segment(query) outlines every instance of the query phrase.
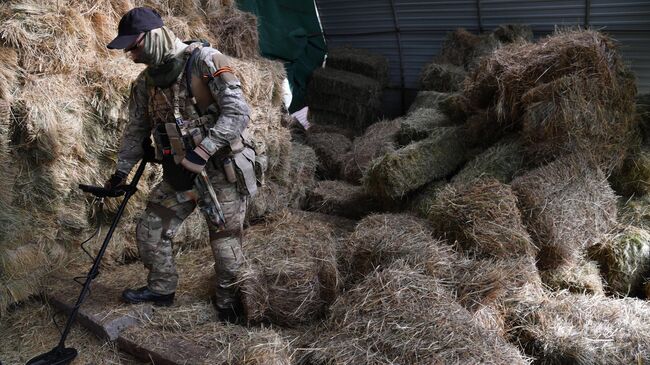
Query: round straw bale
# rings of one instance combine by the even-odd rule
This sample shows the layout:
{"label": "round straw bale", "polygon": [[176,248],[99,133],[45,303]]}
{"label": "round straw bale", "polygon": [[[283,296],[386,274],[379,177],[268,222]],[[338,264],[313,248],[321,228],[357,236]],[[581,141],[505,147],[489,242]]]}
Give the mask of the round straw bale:
{"label": "round straw bale", "polygon": [[479,257],[488,257],[503,258],[527,256],[534,256],[537,250],[523,224],[521,216],[517,206],[517,199],[510,186],[503,184],[492,178],[483,178],[461,185],[448,185],[439,193],[435,203],[431,206],[428,217],[440,235],[445,235],[452,240],[456,240],[462,249]]}
{"label": "round straw bale", "polygon": [[322,315],[327,307],[336,297],[340,283],[336,260],[336,242],[327,225],[311,219],[305,214],[297,215],[284,211],[270,218],[268,223],[249,228],[243,246],[247,261],[239,279],[245,309],[248,320],[253,321],[267,320],[287,326],[292,326],[310,321]]}
{"label": "round straw bale", "polygon": [[400,123],[400,129],[397,135],[397,140],[399,145],[403,146],[407,145],[413,141],[417,141],[428,137],[436,127],[447,126],[451,125],[449,118],[443,113],[437,109],[420,108],[399,119]]}
{"label": "round straw bale", "polygon": [[356,186],[340,180],[319,181],[314,188],[308,193],[307,200],[307,209],[328,214],[358,219],[374,211],[380,210],[379,202],[367,195],[361,186]]}
{"label": "round straw bale", "polygon": [[542,269],[558,267],[564,263],[576,263],[581,251],[602,241],[615,226],[617,209],[615,196],[602,171],[595,167],[581,156],[573,155],[555,161],[516,178],[512,183],[512,188],[518,198],[524,221],[536,244],[540,249],[539,264]]}
{"label": "round straw bale", "polygon": [[650,232],[644,229],[632,226],[628,226],[621,233],[597,246],[590,253],[598,262],[600,266],[602,274],[607,284],[607,288],[611,293],[624,296],[641,296],[643,291],[644,277],[650,274]]}
{"label": "round straw bale", "polygon": [[493,36],[501,42],[504,43],[513,43],[523,41],[529,42],[533,41],[533,33],[532,29],[529,25],[519,24],[504,24],[496,27],[492,32]]}
{"label": "round straw bale", "polygon": [[311,346],[320,358],[330,359],[328,363],[350,364],[369,363],[377,364],[398,361],[410,364],[506,363],[525,364],[530,363],[516,348],[494,332],[480,327],[469,312],[454,300],[452,295],[436,279],[412,269],[399,260],[387,269],[373,272],[362,282],[342,296],[332,305],[332,315],[329,321],[329,331],[324,331],[318,340]]}
{"label": "round straw bale", "polygon": [[417,95],[412,103],[409,107],[407,114],[409,114],[420,108],[431,109],[438,108],[439,103],[444,99],[452,95],[448,93],[443,93],[435,91],[418,91]]}
{"label": "round straw bale", "polygon": [[307,137],[307,144],[313,148],[318,158],[317,174],[326,179],[335,179],[339,177],[343,167],[345,155],[350,149],[352,144],[350,140],[342,134],[332,133],[309,133]]}
{"label": "round straw bale", "polygon": [[528,354],[538,359],[540,364],[587,364],[602,365],[614,363],[621,364],[644,363],[650,359],[650,344],[648,340],[650,333],[650,308],[645,302],[635,299],[614,299],[601,296],[574,294],[563,291],[555,294],[531,297],[521,296],[512,312],[513,334]]}
{"label": "round straw bale", "polygon": [[650,146],[643,145],[640,149],[633,152],[628,155],[623,162],[622,166],[610,175],[610,181],[616,192],[626,196],[642,196],[650,193]]}
{"label": "round straw bale", "polygon": [[369,77],[377,81],[384,87],[388,85],[388,60],[383,56],[376,54],[364,49],[344,47],[332,48],[328,50],[326,62],[326,66],[332,68],[359,74]]}
{"label": "round straw bale", "polygon": [[251,13],[242,11],[234,7],[226,7],[214,11],[207,14],[207,26],[215,41],[215,47],[225,54],[233,57],[246,59],[255,58],[259,58],[260,53],[259,48],[259,37],[257,29],[257,19],[255,15]]}
{"label": "round straw bale", "polygon": [[459,173],[454,176],[451,181],[453,183],[467,183],[479,177],[492,177],[502,183],[508,183],[519,173],[523,170],[524,166],[523,146],[519,139],[513,138],[506,138],[483,152],[468,162]]}
{"label": "round straw bale", "polygon": [[563,265],[559,267],[539,272],[543,282],[550,290],[558,291],[564,289],[576,293],[582,293],[596,295],[604,295],[604,290],[602,281],[597,263],[593,261],[581,260],[575,264]]}
{"label": "round straw bale", "polygon": [[525,109],[522,134],[529,157],[536,161],[547,161],[567,153],[588,151],[597,158],[602,159],[607,171],[621,164],[624,158],[634,131],[633,98],[613,95],[613,90],[608,90],[598,78],[594,78],[590,75],[572,75],[559,78],[531,89],[522,96],[521,101]]}
{"label": "round straw bale", "polygon": [[415,268],[419,268],[424,272],[443,281],[449,281],[453,274],[457,259],[452,247],[443,241],[433,238],[431,228],[426,221],[409,214],[375,214],[367,217],[359,222],[354,231],[346,241],[343,256],[347,285],[358,282],[374,270],[388,267],[397,260],[402,260]]}
{"label": "round straw bale", "polygon": [[352,183],[359,183],[363,175],[373,159],[395,150],[396,136],[399,130],[400,126],[399,120],[385,120],[374,124],[369,127],[362,136],[355,138],[353,142],[350,150],[343,159],[342,174],[345,179]]}
{"label": "round straw bale", "polygon": [[438,127],[429,138],[419,141],[375,159],[365,172],[363,183],[369,193],[374,196],[392,199],[399,198],[431,181],[446,177],[465,161],[464,148],[465,150],[463,131],[457,127]]}
{"label": "round straw bale", "polygon": [[449,64],[440,64],[435,62],[431,62],[423,67],[419,81],[421,90],[428,90],[440,92],[452,92],[460,90],[463,81],[465,76],[465,72],[463,68]]}
{"label": "round straw bale", "polygon": [[454,124],[461,124],[465,122],[469,115],[473,114],[476,111],[469,104],[469,100],[461,94],[451,94],[449,97],[441,99],[440,100],[438,105],[440,110],[449,117],[450,121]]}

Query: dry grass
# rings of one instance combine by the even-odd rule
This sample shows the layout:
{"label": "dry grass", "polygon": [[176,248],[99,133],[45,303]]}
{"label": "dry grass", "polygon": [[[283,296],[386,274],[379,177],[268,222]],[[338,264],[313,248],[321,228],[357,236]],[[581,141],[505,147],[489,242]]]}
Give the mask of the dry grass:
{"label": "dry grass", "polygon": [[650,193],[650,148],[642,145],[641,148],[629,154],[623,162],[621,168],[613,172],[610,176],[610,181],[616,192],[626,196],[643,196]]}
{"label": "dry grass", "polygon": [[239,280],[247,318],[253,322],[268,320],[286,326],[293,326],[311,321],[323,315],[327,305],[336,298],[340,283],[336,259],[336,240],[331,234],[329,226],[312,219],[307,215],[297,215],[284,210],[269,219],[267,223],[249,228],[244,244],[244,250],[247,262]]}
{"label": "dry grass", "polygon": [[387,364],[396,361],[411,364],[440,364],[499,363],[526,364],[530,361],[494,332],[480,327],[469,312],[454,300],[452,295],[435,279],[410,268],[402,262],[396,262],[387,269],[373,272],[362,282],[350,290],[332,306],[332,316],[328,322],[328,329],[321,332],[320,338],[311,345],[311,351],[304,355],[304,363],[321,364]]}
{"label": "dry grass", "polygon": [[397,135],[397,140],[400,146],[404,146],[414,141],[422,140],[427,137],[438,127],[447,126],[451,125],[449,118],[443,113],[437,109],[420,108],[403,117],[397,118],[400,122],[400,129]]}
{"label": "dry grass", "polygon": [[313,148],[318,158],[317,174],[324,179],[335,179],[339,178],[345,161],[345,155],[350,150],[352,143],[346,136],[336,133],[308,133],[307,138],[307,144]]}
{"label": "dry grass", "polygon": [[523,147],[519,139],[507,138],[489,148],[468,162],[459,173],[454,176],[451,181],[453,183],[467,183],[477,178],[484,177],[491,177],[503,183],[509,183],[517,175],[523,172],[525,165],[525,161],[523,153]]}
{"label": "dry grass", "polygon": [[409,114],[420,108],[431,109],[438,108],[439,103],[451,95],[448,93],[442,93],[434,91],[419,91],[416,96],[414,100],[410,106],[407,114]]}
{"label": "dry grass", "polygon": [[540,250],[540,268],[547,269],[558,267],[564,264],[573,264],[577,262],[583,250],[604,240],[615,226],[617,208],[615,195],[609,186],[603,173],[581,156],[570,156],[530,171],[512,181],[512,187],[519,200],[519,206],[523,214],[524,222]]}
{"label": "dry grass", "polygon": [[518,297],[519,303],[513,310],[513,333],[529,355],[536,357],[540,364],[635,364],[644,363],[650,360],[650,325],[650,308],[645,302],[634,299],[612,299],[604,297],[561,292],[553,295]]}
{"label": "dry grass", "polygon": [[437,58],[438,63],[447,63],[462,67],[469,65],[474,57],[475,50],[481,41],[480,37],[471,33],[464,29],[460,28],[452,32],[448,33],[441,50],[440,54]]}
{"label": "dry grass", "polygon": [[465,76],[465,72],[463,68],[449,64],[441,64],[434,62],[424,65],[419,80],[420,90],[427,90],[441,92],[454,92],[460,90]]}
{"label": "dry grass", "polygon": [[436,201],[430,208],[428,218],[436,228],[439,234],[457,242],[463,250],[478,257],[509,258],[515,257],[534,256],[537,250],[523,224],[520,212],[517,207],[517,199],[510,187],[492,178],[483,178],[461,185],[448,185],[438,195]]}
{"label": "dry grass", "polygon": [[596,262],[581,259],[575,264],[564,265],[544,271],[540,273],[543,283],[550,289],[556,291],[565,289],[571,292],[598,295],[603,295],[604,291],[603,282],[601,278],[599,268]]}
{"label": "dry grass", "polygon": [[207,23],[208,29],[213,36],[215,41],[214,46],[223,53],[232,57],[248,59],[255,58],[259,58],[259,38],[257,30],[257,20],[256,16],[250,13],[239,10],[235,7],[227,7],[213,11],[207,14]]}
{"label": "dry grass", "polygon": [[359,183],[366,170],[373,160],[387,153],[394,151],[396,147],[396,135],[399,131],[400,125],[397,120],[386,120],[374,124],[369,127],[362,136],[355,138],[352,144],[350,151],[345,155],[342,170],[342,174],[345,179],[352,183]]}
{"label": "dry grass", "polygon": [[462,130],[457,127],[440,127],[434,131],[429,138],[419,141],[375,159],[366,171],[363,180],[363,184],[371,195],[381,198],[396,199],[432,181],[445,177],[450,174],[466,160],[463,152],[465,148]]}
{"label": "dry grass", "polygon": [[328,214],[346,217],[354,219],[358,219],[373,212],[379,211],[381,207],[379,202],[372,198],[365,192],[361,186],[356,186],[346,182],[338,180],[327,180],[317,182],[315,187],[308,194],[306,208],[310,210]]}
{"label": "dry grass", "polygon": [[388,61],[385,57],[373,53],[367,50],[347,47],[333,48],[328,50],[326,64],[327,67],[359,74],[369,77],[377,81],[384,87],[388,85]]}

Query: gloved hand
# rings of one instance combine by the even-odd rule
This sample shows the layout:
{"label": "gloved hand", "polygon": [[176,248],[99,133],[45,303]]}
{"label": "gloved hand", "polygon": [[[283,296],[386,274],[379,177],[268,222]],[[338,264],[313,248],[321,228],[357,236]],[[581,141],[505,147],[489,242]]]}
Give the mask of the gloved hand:
{"label": "gloved hand", "polygon": [[181,164],[184,168],[193,173],[197,174],[201,173],[205,166],[210,156],[201,146],[197,146],[193,151],[187,151],[185,157],[181,162]]}
{"label": "gloved hand", "polygon": [[104,185],[104,188],[111,190],[117,189],[127,184],[126,183],[127,174],[124,173],[118,170],[116,170],[110,177],[106,182]]}

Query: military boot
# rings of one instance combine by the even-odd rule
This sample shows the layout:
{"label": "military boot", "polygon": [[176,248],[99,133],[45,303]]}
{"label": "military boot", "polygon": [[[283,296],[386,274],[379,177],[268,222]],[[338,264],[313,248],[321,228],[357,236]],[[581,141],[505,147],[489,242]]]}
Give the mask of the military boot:
{"label": "military boot", "polygon": [[246,321],[245,317],[244,308],[239,295],[235,301],[226,305],[220,305],[215,296],[213,296],[213,302],[218,314],[219,319],[223,322],[228,322],[234,324],[238,324],[243,325]]}
{"label": "military boot", "polygon": [[170,306],[173,304],[175,293],[167,294],[158,294],[153,292],[146,286],[136,289],[128,289],[124,290],[122,294],[122,298],[125,302],[133,304],[141,303],[146,302],[150,302],[155,305],[160,306]]}

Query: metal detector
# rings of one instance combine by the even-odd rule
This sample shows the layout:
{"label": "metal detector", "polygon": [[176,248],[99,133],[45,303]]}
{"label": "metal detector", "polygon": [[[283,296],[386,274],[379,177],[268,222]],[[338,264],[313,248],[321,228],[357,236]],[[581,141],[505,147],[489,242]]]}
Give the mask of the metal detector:
{"label": "metal detector", "polygon": [[144,171],[147,162],[144,158],[139,165],[133,178],[129,184],[124,186],[120,186],[119,189],[107,189],[103,187],[79,184],[79,188],[83,191],[94,195],[99,198],[124,196],[101,247],[97,255],[93,260],[93,264],[87,275],[80,293],[75,305],[69,315],[68,319],[57,346],[50,351],[35,357],[28,361],[26,365],[66,365],[73,361],[79,352],[74,348],[65,348],[65,341],[75,320],[80,307],[89,292],[90,284],[93,279],[97,276],[99,270],[99,266],[116,227],[123,213],[128,201],[137,190],[137,185]]}

